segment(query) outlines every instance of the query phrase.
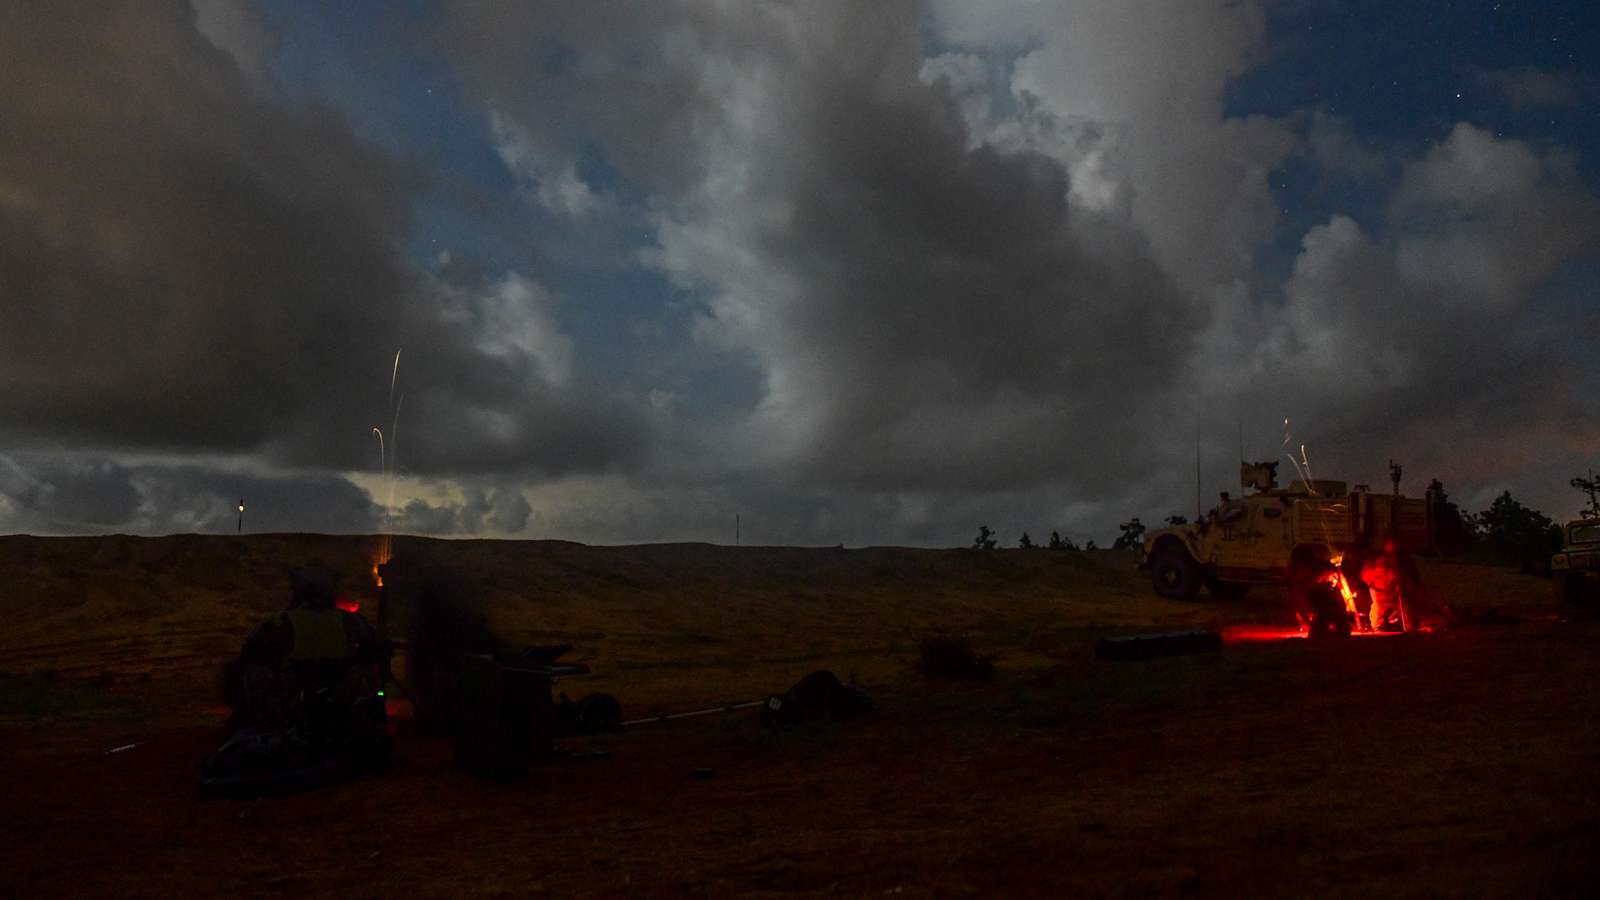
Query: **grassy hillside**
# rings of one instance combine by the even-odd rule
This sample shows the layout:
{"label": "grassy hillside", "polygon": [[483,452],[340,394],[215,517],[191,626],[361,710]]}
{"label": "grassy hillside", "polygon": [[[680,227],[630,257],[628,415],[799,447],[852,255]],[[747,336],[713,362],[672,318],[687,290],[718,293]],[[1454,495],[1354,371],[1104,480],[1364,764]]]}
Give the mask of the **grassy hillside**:
{"label": "grassy hillside", "polygon": [[[561,685],[573,694],[609,690],[635,715],[762,697],[818,667],[856,675],[881,703],[877,715],[772,734],[751,714],[697,718],[578,740],[611,759],[559,756],[510,786],[475,781],[455,768],[452,741],[397,725],[401,763],[392,774],[286,798],[210,801],[194,791],[194,766],[220,739],[213,675],[253,623],[283,605],[289,567],[315,559],[350,572],[357,593],[370,591],[372,537],[264,536],[0,540],[0,733],[0,797],[5,797],[0,863],[21,896],[213,896],[239,892],[293,896],[688,896],[1384,895],[1580,895],[1595,881],[1597,701],[1599,622],[1553,608],[1548,582],[1506,569],[1424,562],[1428,584],[1476,626],[1383,640],[1239,642],[1222,652],[1137,663],[1096,662],[1091,639],[1121,630],[1287,622],[1280,591],[1229,603],[1160,601],[1127,553],[730,548],[691,544],[598,548],[556,542],[396,541],[396,558],[447,572],[507,638],[527,643],[568,640],[596,674]],[[921,637],[959,633],[1000,659],[992,682],[924,678],[911,669]]]}
{"label": "grassy hillside", "polygon": [[[729,547],[695,544],[594,547],[555,541],[448,541],[402,537],[394,540],[394,557],[450,573],[500,634],[517,643],[571,642],[572,656],[596,670],[577,689],[615,692],[634,708],[742,699],[778,690],[809,670],[826,667],[873,683],[903,674],[923,637],[938,633],[961,634],[1013,667],[1043,665],[1085,653],[1093,636],[1120,631],[1286,621],[1281,591],[1258,591],[1242,602],[1180,604],[1155,597],[1131,554],[1113,551],[1081,552]],[[66,678],[153,680],[200,696],[209,691],[216,671],[254,624],[282,607],[287,597],[287,570],[315,560],[347,573],[347,593],[374,611],[371,569],[379,540],[372,536],[293,535],[45,538],[0,537],[0,671],[18,674],[56,673]],[[1425,572],[1440,593],[1468,606],[1537,607],[1547,602],[1548,584],[1507,570],[1432,563]],[[404,635],[404,609],[397,610],[394,633]]]}

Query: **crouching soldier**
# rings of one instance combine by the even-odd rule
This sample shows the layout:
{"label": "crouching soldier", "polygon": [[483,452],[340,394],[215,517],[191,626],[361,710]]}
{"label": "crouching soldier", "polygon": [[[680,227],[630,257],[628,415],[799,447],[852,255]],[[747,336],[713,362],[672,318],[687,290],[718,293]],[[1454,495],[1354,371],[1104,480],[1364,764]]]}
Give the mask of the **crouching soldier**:
{"label": "crouching soldier", "polygon": [[230,704],[234,706],[236,725],[272,721],[287,724],[308,714],[307,702],[337,709],[346,708],[364,698],[376,697],[381,687],[380,665],[387,655],[384,646],[364,617],[336,606],[339,573],[314,565],[290,570],[291,601],[285,610],[260,624],[248,638],[240,654],[236,675],[230,681]]}
{"label": "crouching soldier", "polygon": [[1360,569],[1360,578],[1370,591],[1372,602],[1370,612],[1371,626],[1374,631],[1393,632],[1414,630],[1425,622],[1441,623],[1448,618],[1447,612],[1431,603],[1414,560],[1391,540],[1386,540],[1378,555],[1364,561]]}
{"label": "crouching soldier", "polygon": [[1373,631],[1395,632],[1448,626],[1454,618],[1448,606],[1438,602],[1426,589],[1416,562],[1410,554],[1399,548],[1393,540],[1386,540],[1378,555],[1364,561],[1360,568],[1360,578],[1371,594],[1370,620]]}

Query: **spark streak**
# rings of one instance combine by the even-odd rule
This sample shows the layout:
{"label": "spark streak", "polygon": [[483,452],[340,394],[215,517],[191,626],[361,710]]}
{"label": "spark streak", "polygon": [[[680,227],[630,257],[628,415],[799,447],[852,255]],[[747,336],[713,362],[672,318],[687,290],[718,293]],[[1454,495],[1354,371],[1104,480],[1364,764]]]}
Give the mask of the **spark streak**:
{"label": "spark streak", "polygon": [[[1304,442],[1300,446],[1300,458],[1297,460],[1292,450],[1285,454],[1298,475],[1300,480],[1312,494],[1316,494],[1312,481],[1311,470]],[[1285,433],[1283,443],[1279,449],[1291,447],[1290,419],[1285,417],[1284,422]]]}
{"label": "spark streak", "polygon": [[[389,481],[388,474],[387,459],[383,431],[377,426],[372,426],[371,431],[377,436],[380,452],[380,470],[387,485]],[[376,573],[376,565],[387,561],[389,557],[389,539],[386,535],[379,538],[378,560],[373,567]],[[388,531],[389,507],[386,503],[383,513],[383,520],[384,530]]]}
{"label": "spark streak", "polygon": [[[390,444],[396,447],[396,457],[398,448],[397,432],[398,428],[398,419],[404,398],[403,392],[394,406],[390,435]],[[387,484],[387,494],[386,503],[392,506],[393,498],[393,483],[391,477]]]}
{"label": "spark streak", "polygon": [[394,403],[394,393],[397,380],[398,366],[402,348],[397,348],[393,364],[391,379],[391,385],[389,395],[389,402],[392,407]]}
{"label": "spark streak", "polygon": [[392,555],[391,513],[393,506],[393,473],[389,459],[397,454],[398,444],[397,440],[398,420],[404,397],[403,393],[396,399],[395,391],[397,386],[398,366],[403,348],[397,348],[393,361],[388,401],[391,412],[391,429],[389,435],[389,445],[395,447],[396,451],[393,455],[386,451],[384,435],[379,426],[373,426],[372,430],[378,437],[380,448],[380,467],[385,487],[383,523],[385,533],[380,539],[377,559],[374,564],[374,578],[381,587],[382,582],[378,572],[378,566],[389,561]]}

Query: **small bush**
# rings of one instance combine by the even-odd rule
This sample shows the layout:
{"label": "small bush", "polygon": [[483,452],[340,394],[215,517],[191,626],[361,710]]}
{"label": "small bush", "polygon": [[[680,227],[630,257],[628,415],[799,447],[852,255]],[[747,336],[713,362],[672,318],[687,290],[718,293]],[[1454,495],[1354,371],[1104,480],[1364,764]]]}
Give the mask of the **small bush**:
{"label": "small bush", "polygon": [[920,646],[919,670],[928,675],[971,680],[989,680],[994,675],[993,657],[979,657],[966,637],[935,636],[924,639]]}

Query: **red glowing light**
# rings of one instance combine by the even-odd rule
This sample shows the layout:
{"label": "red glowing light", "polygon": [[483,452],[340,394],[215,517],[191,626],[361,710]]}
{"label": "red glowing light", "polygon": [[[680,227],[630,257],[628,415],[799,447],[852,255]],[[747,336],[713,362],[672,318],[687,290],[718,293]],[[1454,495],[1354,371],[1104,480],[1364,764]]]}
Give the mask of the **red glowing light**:
{"label": "red glowing light", "polygon": [[1368,630],[1366,623],[1362,620],[1356,602],[1356,594],[1343,574],[1342,570],[1335,570],[1333,576],[1333,586],[1338,589],[1345,605],[1346,610],[1353,622],[1358,624],[1357,631],[1364,632]]}
{"label": "red glowing light", "polygon": [[360,605],[359,601],[348,598],[341,598],[336,601],[336,606],[343,611],[351,613],[358,613],[360,609]]}
{"label": "red glowing light", "polygon": [[1241,626],[1231,626],[1223,629],[1224,641],[1228,643],[1243,642],[1260,642],[1307,638],[1307,630],[1303,627],[1266,626],[1262,625],[1245,625]]}
{"label": "red glowing light", "polygon": [[[1344,561],[1340,553],[1329,560],[1334,567],[1318,577],[1316,584],[1336,588],[1351,624],[1348,634],[1353,637],[1386,637],[1407,632],[1433,632],[1437,624],[1420,622],[1415,611],[1408,607],[1410,600],[1403,593],[1402,574],[1391,555],[1366,558],[1360,566],[1360,578],[1370,592],[1374,602],[1370,612],[1363,612],[1359,603],[1360,597],[1347,578],[1341,566]],[[1224,640],[1230,643],[1275,641],[1309,637],[1316,619],[1310,610],[1296,611],[1299,627],[1263,625],[1246,625],[1229,627],[1223,630]],[[1391,626],[1379,630],[1380,623]]]}

